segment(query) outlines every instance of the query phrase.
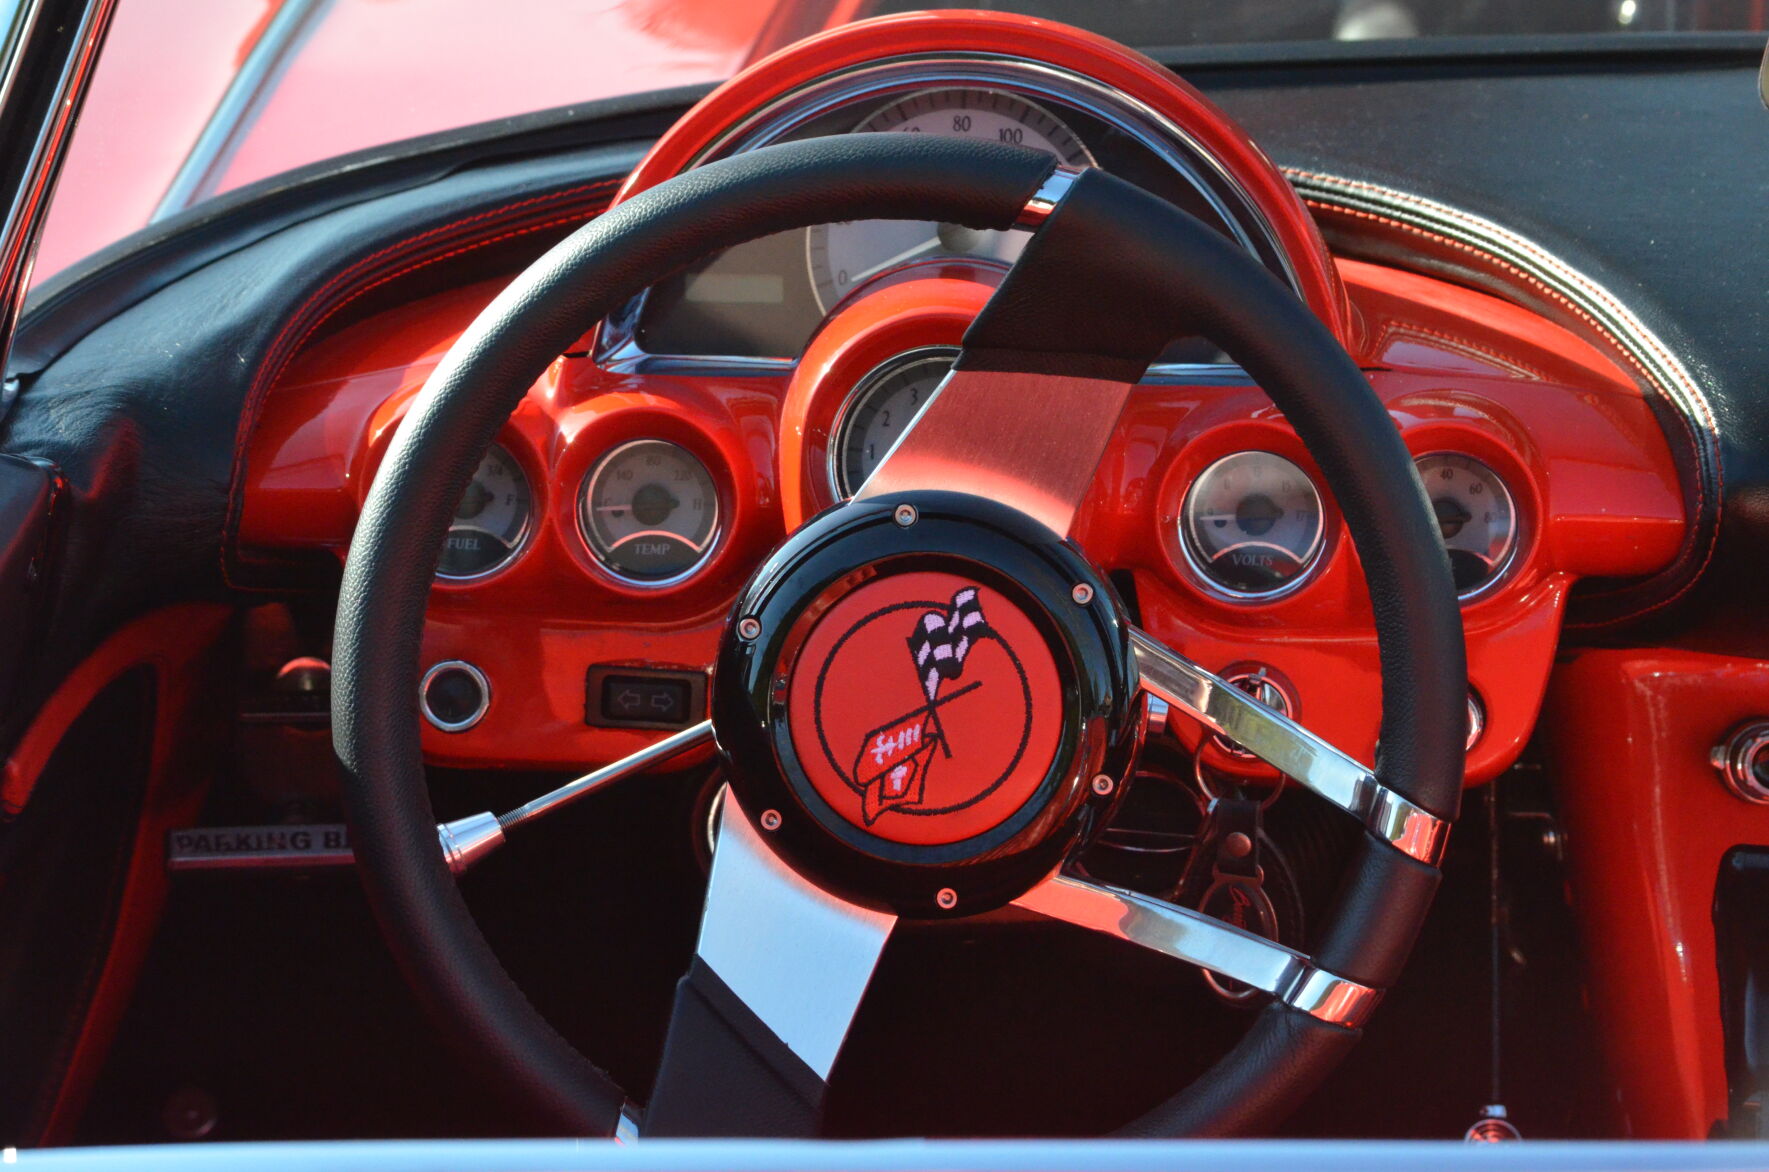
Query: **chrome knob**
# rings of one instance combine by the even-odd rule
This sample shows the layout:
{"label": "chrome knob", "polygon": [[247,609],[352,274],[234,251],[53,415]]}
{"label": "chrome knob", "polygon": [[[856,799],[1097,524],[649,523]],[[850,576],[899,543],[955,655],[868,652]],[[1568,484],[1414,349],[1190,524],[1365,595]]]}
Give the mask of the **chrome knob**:
{"label": "chrome knob", "polygon": [[1486,708],[1479,694],[1471,688],[1467,700],[1467,731],[1465,750],[1471,752],[1483,735],[1486,727],[1487,719]]}
{"label": "chrome knob", "polygon": [[1769,805],[1769,720],[1757,719],[1736,727],[1723,741],[1711,750],[1710,762],[1720,773],[1722,782],[1733,795],[1747,802]]}

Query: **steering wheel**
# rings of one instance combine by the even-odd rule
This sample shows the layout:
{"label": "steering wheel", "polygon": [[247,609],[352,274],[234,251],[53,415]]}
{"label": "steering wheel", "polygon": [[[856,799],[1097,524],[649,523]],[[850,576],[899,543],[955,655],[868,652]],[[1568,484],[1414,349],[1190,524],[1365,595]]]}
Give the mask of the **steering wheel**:
{"label": "steering wheel", "polygon": [[[815,1133],[828,1074],[887,937],[899,919],[968,916],[1010,904],[1142,945],[1267,994],[1244,1039],[1198,1080],[1123,1129],[1136,1136],[1224,1135],[1268,1130],[1333,1068],[1403,964],[1431,901],[1462,778],[1466,680],[1459,610],[1425,493],[1397,431],[1355,363],[1296,297],[1227,239],[1169,204],[1101,171],[1070,172],[1031,150],[922,136],[870,134],[772,146],[697,168],[620,204],[548,251],[486,308],[435,370],[398,430],[365,503],[344,572],[335,636],[333,719],[359,867],[383,933],[413,986],[491,1074],[563,1130],[610,1135],[624,1123],[646,1135],[801,1135]],[[477,463],[529,386],[587,327],[663,277],[718,249],[813,223],[880,217],[1035,230],[1022,256],[967,333],[952,374],[853,500],[817,516],[766,559],[732,607],[712,682],[712,719],[510,812],[437,826],[428,796],[417,713],[420,638],[431,579],[450,516]],[[1216,342],[1269,394],[1310,450],[1342,511],[1366,575],[1380,648],[1383,705],[1378,762],[1372,770],[1132,626],[1110,585],[1066,536],[1133,385],[1170,339],[1195,333]],[[457,875],[526,821],[673,754],[715,739],[730,774],[695,959],[679,985],[659,1076],[642,1120],[617,1086],[549,1027],[500,966],[457,889]],[[1354,817],[1363,826],[1332,914],[1311,957],[1181,907],[1064,871],[1122,795],[1141,736],[1146,692],[1186,712]]]}

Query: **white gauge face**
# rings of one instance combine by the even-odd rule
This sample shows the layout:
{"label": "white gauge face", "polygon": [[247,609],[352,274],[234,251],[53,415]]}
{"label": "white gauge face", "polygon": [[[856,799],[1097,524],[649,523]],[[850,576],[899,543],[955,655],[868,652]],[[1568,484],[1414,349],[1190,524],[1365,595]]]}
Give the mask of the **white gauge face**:
{"label": "white gauge face", "polygon": [[830,451],[831,482],[839,499],[847,499],[857,491],[905,431],[950,370],[958,349],[941,347],[914,351],[895,357],[860,380],[842,411]]}
{"label": "white gauge face", "polygon": [[1324,530],[1321,497],[1309,476],[1293,462],[1267,451],[1242,451],[1220,459],[1204,471],[1189,489],[1182,509],[1181,540],[1189,561],[1211,585],[1233,596],[1252,598],[1278,594],[1298,584],[1320,554]]}
{"label": "white gauge face", "polygon": [[1487,465],[1469,456],[1452,453],[1434,453],[1419,458],[1415,463],[1426,489],[1450,561],[1457,592],[1464,598],[1483,592],[1503,574],[1516,547],[1517,527],[1513,498],[1503,480]]}
{"label": "white gauge face", "polygon": [[711,552],[718,526],[718,497],[710,474],[703,463],[683,447],[663,440],[647,439],[624,444],[605,455],[583,482],[579,499],[580,526],[591,551],[601,563],[619,578],[647,585],[663,585],[685,577],[699,567]]}
{"label": "white gauge face", "polygon": [[528,479],[509,452],[496,444],[486,453],[458,504],[446,536],[437,571],[438,577],[451,580],[471,579],[491,573],[513,560],[529,530],[533,508]]}
{"label": "white gauge face", "polygon": [[[806,238],[810,275],[819,303],[826,312],[852,290],[886,272],[920,262],[961,259],[1011,264],[1019,255],[1029,234],[1022,230],[1000,231],[975,230],[954,224],[913,221],[850,221],[811,227]],[[988,89],[944,88],[913,93],[878,110],[855,128],[855,132],[925,133],[1022,146],[1044,151],[1073,167],[1094,166],[1092,155],[1070,128],[1048,111],[1014,94]]]}

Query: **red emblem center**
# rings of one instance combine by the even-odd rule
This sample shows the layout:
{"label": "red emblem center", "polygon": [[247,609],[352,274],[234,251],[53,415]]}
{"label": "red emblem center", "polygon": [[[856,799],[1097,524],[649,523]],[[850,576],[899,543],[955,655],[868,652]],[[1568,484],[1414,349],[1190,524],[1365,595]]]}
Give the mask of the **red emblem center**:
{"label": "red emblem center", "polygon": [[1061,688],[1054,660],[1030,617],[998,592],[953,573],[920,572],[875,579],[842,598],[818,621],[795,661],[788,697],[790,734],[801,765],[815,790],[845,819],[887,840],[916,845],[945,844],[984,834],[1017,812],[1044,781],[1058,749],[1062,720]]}

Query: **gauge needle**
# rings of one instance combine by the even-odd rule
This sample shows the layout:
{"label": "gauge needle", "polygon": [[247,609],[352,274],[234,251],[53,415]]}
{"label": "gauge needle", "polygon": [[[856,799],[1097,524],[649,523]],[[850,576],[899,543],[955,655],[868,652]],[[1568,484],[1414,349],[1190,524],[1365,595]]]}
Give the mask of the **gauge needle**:
{"label": "gauge needle", "polygon": [[897,254],[862,271],[851,278],[850,284],[857,285],[872,277],[924,254],[934,251],[943,245],[938,233]]}

